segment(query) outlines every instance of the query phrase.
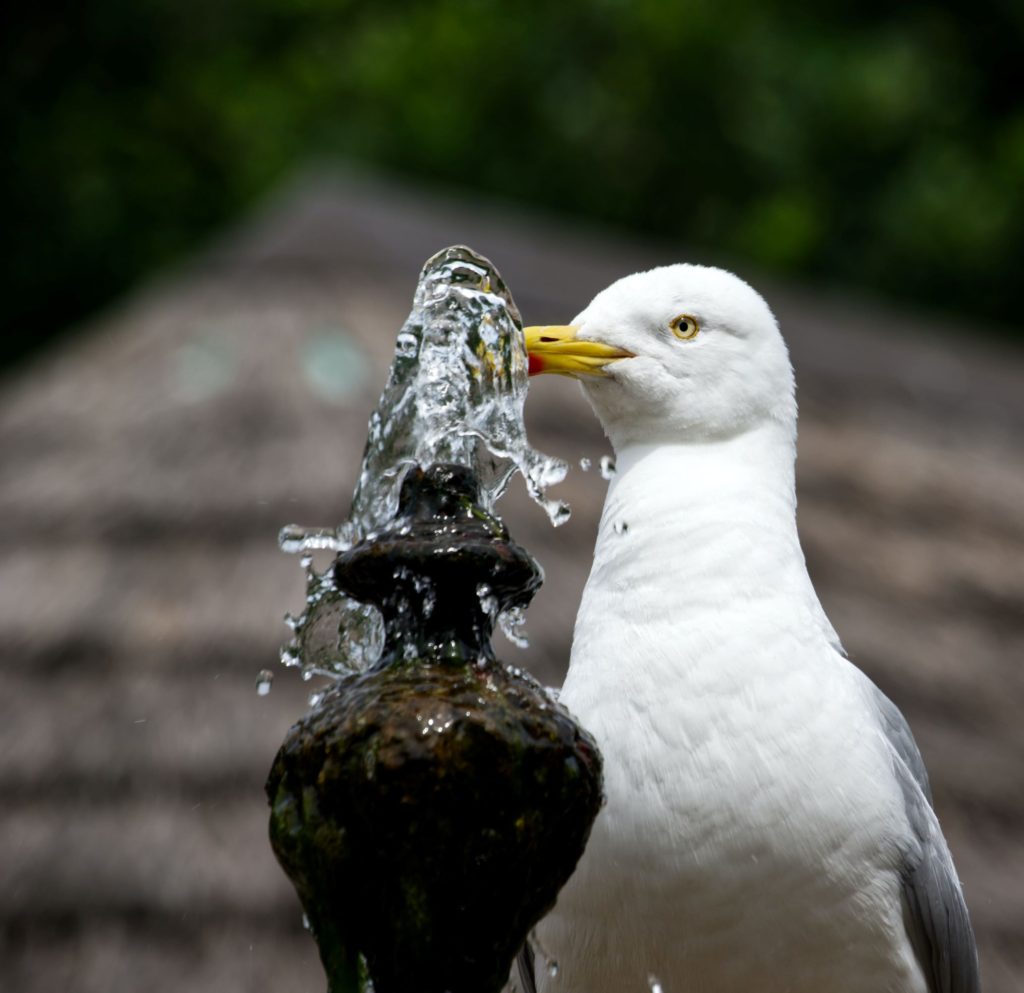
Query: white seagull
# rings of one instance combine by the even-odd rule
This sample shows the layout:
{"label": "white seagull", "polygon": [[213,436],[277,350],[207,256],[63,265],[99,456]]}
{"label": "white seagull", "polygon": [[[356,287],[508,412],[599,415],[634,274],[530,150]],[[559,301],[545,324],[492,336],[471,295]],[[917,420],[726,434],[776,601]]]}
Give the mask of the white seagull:
{"label": "white seagull", "polygon": [[897,707],[848,659],[811,585],[797,533],[794,470],[797,410],[788,351],[767,303],[747,283],[722,269],[680,264],[628,276],[601,292],[570,326],[526,328],[532,370],[577,376],[615,451],[617,471],[609,487],[561,699],[596,738],[604,756],[607,799],[577,870],[537,933],[536,983],[542,993],[860,993],[975,993],[979,989],[975,944],[959,882],[931,802],[926,771],[908,725]]}

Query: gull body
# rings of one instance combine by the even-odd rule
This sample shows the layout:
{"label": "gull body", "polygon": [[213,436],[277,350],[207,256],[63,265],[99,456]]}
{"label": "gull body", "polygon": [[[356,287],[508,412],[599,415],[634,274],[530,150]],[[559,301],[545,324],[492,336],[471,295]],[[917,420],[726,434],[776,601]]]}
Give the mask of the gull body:
{"label": "gull body", "polygon": [[[538,930],[537,987],[545,993],[642,993],[655,985],[674,993],[976,993],[977,975],[973,938],[956,875],[930,802],[926,772],[900,711],[846,658],[808,577],[797,533],[794,476],[796,412],[792,371],[784,343],[768,306],[748,285],[725,271],[681,264],[625,278],[599,295],[568,329],[527,329],[532,353],[551,370],[577,373],[616,451],[617,470],[608,491],[561,699],[596,738],[604,756],[607,799],[576,872]],[[573,340],[587,357],[584,368],[572,367]]]}

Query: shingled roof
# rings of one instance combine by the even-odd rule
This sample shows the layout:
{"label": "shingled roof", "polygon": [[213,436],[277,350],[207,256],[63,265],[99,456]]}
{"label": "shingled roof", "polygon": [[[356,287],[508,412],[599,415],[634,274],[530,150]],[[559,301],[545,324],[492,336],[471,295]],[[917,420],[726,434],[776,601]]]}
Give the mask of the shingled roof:
{"label": "shingled roof", "polygon": [[[6,380],[0,392],[0,867],[0,988],[25,993],[136,991],[208,993],[314,993],[325,984],[297,902],[267,845],[263,779],[287,727],[303,711],[310,686],[276,663],[284,610],[300,606],[299,564],[275,548],[282,523],[332,524],[345,517],[371,410],[423,259],[448,243],[467,243],[499,265],[529,323],[568,321],[599,288],[623,274],[686,255],[680,246],[645,244],[526,216],[520,209],[348,175],[319,175],[293,185],[257,216],[188,266],[141,291],[85,332]],[[988,993],[1014,993],[1024,986],[1024,570],[1023,356],[985,342],[968,318],[937,327],[887,310],[755,280],[774,306],[791,346],[801,390],[800,521],[811,572],[851,656],[905,709],[930,767],[937,803],[972,906]],[[567,661],[573,615],[587,571],[605,484],[596,471],[576,470],[561,489],[575,510],[571,522],[555,532],[517,485],[503,506],[514,536],[539,557],[548,577],[528,617],[533,646],[523,653],[498,639],[502,655],[557,683]],[[537,447],[571,460],[598,459],[608,449],[583,399],[569,383],[536,381],[528,416]],[[257,697],[254,683],[260,668],[278,669],[271,694]]]}

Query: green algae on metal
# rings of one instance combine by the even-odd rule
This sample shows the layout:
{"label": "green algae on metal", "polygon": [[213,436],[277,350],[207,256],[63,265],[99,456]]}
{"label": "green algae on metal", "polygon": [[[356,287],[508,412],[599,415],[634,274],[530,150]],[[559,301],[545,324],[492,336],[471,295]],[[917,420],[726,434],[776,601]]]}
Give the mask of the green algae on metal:
{"label": "green algae on metal", "polygon": [[377,993],[497,993],[506,979],[512,959],[576,865],[601,799],[598,755],[593,743],[538,685],[494,662],[483,666],[394,666],[354,676],[329,692],[327,700],[294,729],[276,761],[267,789],[273,801],[272,838],[278,856],[296,885],[331,981],[330,993],[348,993],[359,954],[364,956]]}

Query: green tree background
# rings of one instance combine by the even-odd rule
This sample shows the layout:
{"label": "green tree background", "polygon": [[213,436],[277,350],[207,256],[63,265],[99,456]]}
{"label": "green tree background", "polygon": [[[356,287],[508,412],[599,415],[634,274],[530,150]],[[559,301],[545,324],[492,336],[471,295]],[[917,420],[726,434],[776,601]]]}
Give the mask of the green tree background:
{"label": "green tree background", "polygon": [[793,0],[561,0],[395,0],[385,3],[325,0],[84,0],[61,11],[26,4],[7,14],[2,44],[6,81],[0,100],[6,148],[0,168],[0,195],[7,236],[0,363],[25,355],[162,264],[176,259],[311,157],[335,156],[483,190],[653,233],[782,273],[890,295],[973,320],[1017,325],[1016,284],[1024,247],[1024,6],[1017,0],[922,6],[845,0],[819,6]]}

